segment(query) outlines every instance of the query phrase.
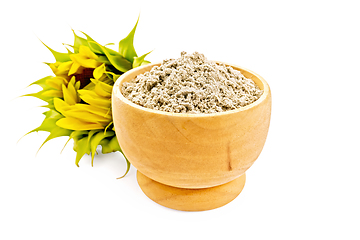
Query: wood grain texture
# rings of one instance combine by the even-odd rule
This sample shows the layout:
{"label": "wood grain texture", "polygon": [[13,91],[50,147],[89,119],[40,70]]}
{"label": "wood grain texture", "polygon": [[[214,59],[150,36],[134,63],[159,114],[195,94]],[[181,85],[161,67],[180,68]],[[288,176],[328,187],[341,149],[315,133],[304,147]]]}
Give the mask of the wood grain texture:
{"label": "wood grain texture", "polygon": [[157,203],[161,205],[172,209],[186,211],[203,211],[218,208],[227,204],[236,198],[244,188],[246,178],[245,173],[236,179],[225,184],[210,188],[196,189],[187,189],[168,186],[155,181],[147,177],[138,171],[137,172],[137,177],[138,183],[144,194]]}
{"label": "wood grain texture", "polygon": [[267,135],[270,121],[271,105],[271,94],[269,86],[264,79],[255,73],[234,65],[226,64],[242,72],[245,77],[250,78],[264,91],[262,96],[255,102],[245,107],[221,113],[207,114],[197,114],[171,113],[144,108],[129,101],[120,92],[121,83],[132,80],[136,75],[141,74],[160,64],[158,63],[136,68],[123,74],[116,82],[113,88],[112,103],[113,118],[117,137],[122,150],[129,160],[141,173],[158,182],[171,186],[183,188],[207,188],[227,183],[241,176],[254,162],[258,157],[264,145]]}

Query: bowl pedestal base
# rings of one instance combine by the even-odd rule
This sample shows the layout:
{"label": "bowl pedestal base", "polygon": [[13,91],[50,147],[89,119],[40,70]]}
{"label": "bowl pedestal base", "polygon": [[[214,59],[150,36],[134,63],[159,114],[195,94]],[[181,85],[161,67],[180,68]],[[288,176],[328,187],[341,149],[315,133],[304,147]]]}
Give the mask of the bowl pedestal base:
{"label": "bowl pedestal base", "polygon": [[161,205],[172,209],[186,211],[202,211],[214,209],[225,205],[235,199],[241,192],[244,186],[246,178],[245,173],[236,179],[222,185],[208,188],[194,189],[179,188],[166,185],[155,181],[145,176],[141,172],[137,171],[137,180],[140,187],[145,194],[148,197],[155,202]]}

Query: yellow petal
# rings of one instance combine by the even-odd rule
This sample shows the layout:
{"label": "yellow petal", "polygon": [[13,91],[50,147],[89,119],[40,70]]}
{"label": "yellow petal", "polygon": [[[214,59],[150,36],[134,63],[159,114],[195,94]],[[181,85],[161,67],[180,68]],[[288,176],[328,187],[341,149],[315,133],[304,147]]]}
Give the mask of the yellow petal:
{"label": "yellow petal", "polygon": [[85,130],[102,129],[105,127],[98,123],[92,123],[81,121],[75,118],[65,117],[67,118],[62,118],[57,121],[56,124],[58,126],[66,129],[75,130]]}
{"label": "yellow petal", "polygon": [[92,59],[96,59],[99,57],[96,54],[91,51],[89,47],[82,45],[81,45],[79,49],[80,56],[81,55],[86,56],[88,58]]}
{"label": "yellow petal", "polygon": [[[80,64],[76,62],[73,62],[73,63],[68,73],[68,76],[72,75],[76,73],[80,70],[79,67],[80,69]],[[73,55],[70,55],[70,59],[71,57]]]}
{"label": "yellow petal", "polygon": [[55,109],[64,115],[63,112],[64,112],[70,109],[70,105],[61,99],[59,98],[54,98],[54,105]]}
{"label": "yellow petal", "polygon": [[[77,92],[80,88],[81,83],[82,82],[78,81],[75,83],[75,88]],[[78,103],[80,100],[79,98]]]}
{"label": "yellow petal", "polygon": [[89,122],[100,122],[105,123],[105,125],[111,121],[112,119],[112,114],[110,109],[105,109],[86,104],[80,104],[70,105],[61,99],[57,98],[54,98],[54,105],[56,110],[60,112],[63,116],[68,117],[77,118],[84,121]]}
{"label": "yellow petal", "polygon": [[75,89],[73,85],[72,84],[68,84],[68,88],[67,89],[65,85],[62,85],[63,97],[64,101],[70,105],[73,105],[77,103],[78,101],[78,97]]}
{"label": "yellow petal", "polygon": [[63,95],[62,91],[56,90],[49,90],[45,92],[42,94],[44,96],[57,98],[58,97],[63,97]]}
{"label": "yellow petal", "polygon": [[[102,108],[109,109],[111,107],[111,103],[110,99],[108,99],[100,98],[99,96],[95,97],[90,96],[92,95],[87,94],[85,95],[80,95],[80,98],[87,103],[91,105],[93,105]],[[81,91],[80,89],[79,92]]]}
{"label": "yellow petal", "polygon": [[94,72],[93,73],[94,78],[98,80],[104,75],[105,71],[105,64],[100,65],[99,67],[95,68]]}
{"label": "yellow petal", "polygon": [[74,54],[70,55],[70,57],[73,61],[75,64],[75,62],[81,66],[87,68],[95,68],[101,65],[101,63],[96,61],[96,60],[88,58],[85,56],[78,54]]}
{"label": "yellow petal", "polygon": [[[95,86],[96,85],[92,82],[90,82],[90,83],[81,89],[86,90],[92,90],[90,91],[94,90]],[[91,81],[94,79],[90,79]]]}
{"label": "yellow petal", "polygon": [[[77,92],[77,89],[75,89],[81,87],[76,85],[81,82],[77,81],[79,82],[77,82],[73,84],[68,84],[68,89],[73,99],[76,103],[80,102],[80,98]],[[73,77],[74,79],[76,78],[74,77]]]}
{"label": "yellow petal", "polygon": [[113,86],[110,85],[105,83],[106,82],[99,82],[100,85],[103,90],[111,94],[112,92]]}
{"label": "yellow petal", "polygon": [[110,119],[112,118],[112,114],[110,108],[106,109],[107,108],[102,108],[91,105],[85,104],[76,104],[77,108],[80,110],[90,112],[97,115],[101,116],[105,118]]}
{"label": "yellow petal", "polygon": [[55,75],[58,70],[58,66],[61,64],[58,62],[53,63],[49,64],[49,66],[53,72]]}
{"label": "yellow petal", "polygon": [[50,79],[46,80],[46,84],[51,87],[56,89],[60,91],[62,90],[62,85],[66,84],[68,83],[66,79],[62,77],[60,77],[56,76],[58,77],[54,77]]}
{"label": "yellow petal", "polygon": [[102,82],[98,82],[95,87],[95,92],[100,96],[106,98],[111,98],[111,91],[112,87]]}
{"label": "yellow petal", "polygon": [[114,84],[114,80],[111,79],[107,77],[103,79],[102,78],[102,82],[103,82],[111,86]]}
{"label": "yellow petal", "polygon": [[101,96],[100,96],[94,91],[81,89],[77,92],[80,94],[80,98],[89,104],[92,105],[103,108],[110,108],[111,106],[111,99],[109,98],[105,98]]}
{"label": "yellow petal", "polygon": [[62,72],[65,72],[69,71],[72,65],[72,61],[69,61],[61,63],[58,67],[58,70]]}
{"label": "yellow petal", "polygon": [[72,109],[65,112],[64,113],[63,115],[66,117],[75,118],[82,121],[92,123],[100,123],[104,125],[107,125],[111,120],[111,118],[107,118],[97,115],[91,113],[86,111],[80,111],[76,107]]}

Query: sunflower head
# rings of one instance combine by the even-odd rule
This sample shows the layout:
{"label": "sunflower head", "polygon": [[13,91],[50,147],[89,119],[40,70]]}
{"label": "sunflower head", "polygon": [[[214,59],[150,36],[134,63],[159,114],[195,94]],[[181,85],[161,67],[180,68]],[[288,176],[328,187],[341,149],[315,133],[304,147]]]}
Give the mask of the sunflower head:
{"label": "sunflower head", "polygon": [[[117,78],[123,73],[135,67],[149,63],[145,58],[150,52],[138,57],[132,43],[138,21],[127,37],[119,42],[119,50],[116,51],[98,43],[88,35],[84,33],[85,38],[78,36],[74,31],[74,44],[69,46],[73,50],[66,53],[62,53],[55,51],[44,44],[53,54],[56,61],[53,63],[47,63],[55,76],[48,76],[32,83],[41,86],[42,90],[38,92],[25,95],[39,98],[47,103],[44,107],[49,109],[44,113],[45,118],[42,124],[37,128],[29,132],[42,131],[46,131],[50,133],[44,143],[53,138],[63,136],[67,136],[74,141],[74,149],[77,153],[75,162],[78,167],[79,162],[83,155],[88,154],[92,156],[92,165],[98,145],[102,147],[102,153],[108,153],[116,151],[122,152],[117,140],[113,126],[111,106],[111,98],[112,88]],[[124,155],[128,167],[126,173],[128,172],[130,164]]]}
{"label": "sunflower head", "polygon": [[92,77],[94,69],[103,63],[96,60],[100,58],[93,52],[91,50],[88,46],[80,45],[78,53],[69,54],[71,61],[50,63],[49,66],[55,75],[59,77],[63,77],[68,80],[75,75],[76,81],[80,81],[81,88],[85,87],[90,82],[90,78]]}

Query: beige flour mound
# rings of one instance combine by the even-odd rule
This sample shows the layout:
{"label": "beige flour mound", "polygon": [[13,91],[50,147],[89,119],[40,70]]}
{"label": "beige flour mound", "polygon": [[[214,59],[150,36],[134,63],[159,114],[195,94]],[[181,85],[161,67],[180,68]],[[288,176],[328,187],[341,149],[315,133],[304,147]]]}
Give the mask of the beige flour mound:
{"label": "beige flour mound", "polygon": [[121,90],[123,95],[128,99],[134,103],[147,108],[176,113],[211,113],[222,112],[242,107],[252,103],[261,97],[262,92],[256,84],[250,79],[245,78],[240,72],[230,67],[207,60],[204,55],[197,52],[190,54],[182,51],[181,58],[165,60],[159,67],[155,66],[149,72],[139,75],[131,81],[123,84]]}

